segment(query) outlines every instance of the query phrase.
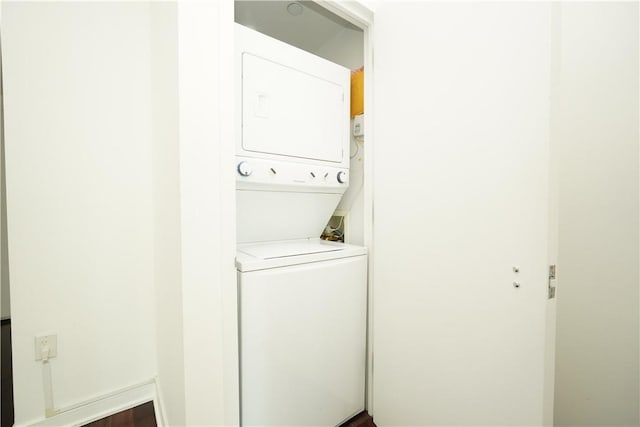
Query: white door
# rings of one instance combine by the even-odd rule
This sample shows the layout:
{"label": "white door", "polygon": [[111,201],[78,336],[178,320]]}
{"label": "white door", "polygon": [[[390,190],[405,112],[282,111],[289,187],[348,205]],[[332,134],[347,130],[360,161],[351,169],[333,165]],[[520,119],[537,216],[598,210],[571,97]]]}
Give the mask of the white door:
{"label": "white door", "polygon": [[326,261],[239,273],[240,321],[241,420],[243,426],[336,426],[364,409],[365,392],[366,282],[366,255]]}
{"label": "white door", "polygon": [[550,61],[550,4],[540,3],[381,2],[375,12],[374,125],[373,367],[373,398],[371,406],[377,426],[492,425],[541,425],[543,421],[545,318],[547,302],[548,184]]}

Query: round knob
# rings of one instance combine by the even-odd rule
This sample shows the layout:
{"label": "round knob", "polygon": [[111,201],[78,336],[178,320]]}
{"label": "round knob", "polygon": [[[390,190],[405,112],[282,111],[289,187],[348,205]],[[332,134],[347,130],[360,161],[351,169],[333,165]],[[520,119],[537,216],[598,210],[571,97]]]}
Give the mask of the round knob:
{"label": "round knob", "polygon": [[246,177],[252,174],[253,171],[251,167],[248,162],[244,161],[243,161],[238,164],[237,169],[237,170],[239,174]]}
{"label": "round knob", "polygon": [[346,183],[347,179],[347,175],[346,172],[342,171],[339,171],[337,175],[337,181],[340,183]]}

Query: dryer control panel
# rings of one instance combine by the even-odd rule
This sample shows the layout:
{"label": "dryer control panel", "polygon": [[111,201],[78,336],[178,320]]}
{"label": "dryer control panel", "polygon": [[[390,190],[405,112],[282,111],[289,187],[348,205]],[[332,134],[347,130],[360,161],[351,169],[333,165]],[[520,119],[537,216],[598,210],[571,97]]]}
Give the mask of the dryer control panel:
{"label": "dryer control panel", "polygon": [[236,156],[236,181],[238,189],[270,189],[281,191],[285,190],[313,192],[318,191],[326,191],[334,193],[343,193],[348,186],[349,177],[348,169],[316,165],[302,164],[285,161],[269,160],[240,156]]}

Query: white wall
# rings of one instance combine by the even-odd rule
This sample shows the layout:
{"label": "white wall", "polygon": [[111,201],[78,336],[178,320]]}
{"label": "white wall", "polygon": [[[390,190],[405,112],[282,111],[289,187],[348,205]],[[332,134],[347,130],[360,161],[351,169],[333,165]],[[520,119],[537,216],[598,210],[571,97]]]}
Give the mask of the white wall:
{"label": "white wall", "polygon": [[554,42],[559,45],[559,66],[554,76],[552,140],[559,157],[559,277],[558,290],[555,424],[559,426],[639,425],[639,281],[639,131],[639,32],[638,3],[608,3],[564,3],[560,8],[560,29]]}
{"label": "white wall", "polygon": [[[523,3],[390,2],[378,4],[375,14],[374,112],[373,323],[373,411],[377,426],[506,425],[541,425],[543,421],[543,395],[548,225],[547,219],[550,68],[550,5],[546,3]],[[513,280],[522,283],[519,289],[512,287]],[[511,271],[514,265],[521,267],[517,275]]]}
{"label": "white wall", "polygon": [[237,292],[235,266],[235,187],[233,114],[234,110],[233,83],[233,1],[214,1],[178,2],[179,110],[181,234],[186,418],[186,425],[237,425],[239,413],[237,318]]}
{"label": "white wall", "polygon": [[364,37],[363,32],[347,28],[341,28],[337,34],[326,42],[312,53],[334,62],[352,70],[356,69],[362,66],[364,62]]}
{"label": "white wall", "polygon": [[235,232],[233,168],[233,114],[232,67],[233,1],[218,2],[158,3],[12,3],[3,5],[3,58],[9,65],[5,67],[10,251],[14,294],[14,363],[16,386],[16,422],[25,423],[41,417],[43,408],[40,365],[32,361],[34,334],[54,331],[59,337],[59,356],[52,362],[55,405],[60,408],[157,376],[165,412],[171,425],[237,425],[239,411],[235,266]]}
{"label": "white wall", "polygon": [[[5,176],[4,153],[4,135],[1,129],[4,127],[2,114],[0,116],[0,284],[1,288],[0,297],[0,318],[5,319],[10,318],[10,298],[8,252],[6,212],[6,195]],[[2,91],[0,83],[0,92]]]}
{"label": "white wall", "polygon": [[169,425],[185,425],[185,401],[183,323],[184,311],[182,293],[181,269],[180,212],[178,118],[178,51],[177,6],[175,2],[150,2],[151,55],[151,100],[153,155],[154,260],[154,274],[156,289],[156,332],[158,371],[158,382]]}
{"label": "white wall", "polygon": [[[337,209],[349,211],[347,239],[350,244],[364,245],[364,194],[363,189],[364,161],[366,145],[358,144],[352,134],[351,139],[350,184],[349,188],[343,197]],[[362,67],[364,63],[364,32],[343,27],[336,35],[326,42],[318,49],[311,53],[315,54],[352,70]]]}
{"label": "white wall", "polygon": [[40,364],[34,361],[33,337],[44,332],[58,333],[58,357],[51,362],[55,403],[61,407],[147,379],[156,373],[153,274],[153,212],[151,125],[149,7],[146,3],[35,3],[13,2],[2,4],[2,34],[4,65],[6,159],[9,249],[10,253],[15,401],[16,423],[23,423],[43,416],[43,396]]}

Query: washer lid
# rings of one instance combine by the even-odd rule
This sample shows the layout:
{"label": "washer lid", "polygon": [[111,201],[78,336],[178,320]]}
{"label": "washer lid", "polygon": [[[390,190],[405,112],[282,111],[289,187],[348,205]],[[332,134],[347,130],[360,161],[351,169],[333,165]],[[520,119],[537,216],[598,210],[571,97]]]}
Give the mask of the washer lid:
{"label": "washer lid", "polygon": [[237,246],[236,266],[239,271],[243,272],[301,264],[347,257],[363,255],[367,253],[366,248],[342,243],[325,241],[318,238],[261,243],[241,244]]}
{"label": "washer lid", "polygon": [[238,248],[238,252],[242,252],[257,258],[266,259],[270,259],[310,254],[343,250],[343,247],[324,244],[323,241],[318,242],[307,240],[301,241],[292,241],[275,244],[271,243],[267,244],[245,246],[247,247]]}

